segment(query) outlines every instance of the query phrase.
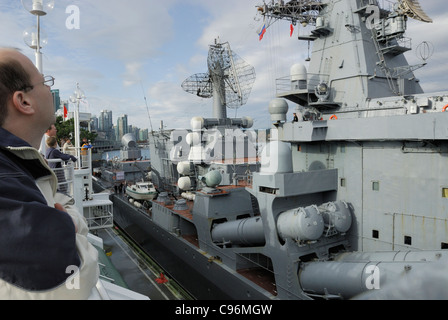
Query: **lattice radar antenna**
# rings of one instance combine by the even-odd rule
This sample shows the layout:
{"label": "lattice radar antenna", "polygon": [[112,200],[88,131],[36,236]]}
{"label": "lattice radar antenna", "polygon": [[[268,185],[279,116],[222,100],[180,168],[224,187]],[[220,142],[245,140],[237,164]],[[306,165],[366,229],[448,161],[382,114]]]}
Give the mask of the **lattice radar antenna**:
{"label": "lattice radar antenna", "polygon": [[256,77],[254,68],[247,63],[230,49],[229,43],[217,43],[215,40],[215,44],[210,46],[208,57],[208,73],[201,73],[195,74],[186,79],[182,84],[182,88],[187,92],[203,98],[209,98],[220,99],[221,104],[229,108],[236,109],[246,104]]}
{"label": "lattice radar antenna", "polygon": [[291,22],[291,24],[295,25],[299,23],[303,26],[312,25],[316,25],[316,20],[324,6],[321,0],[297,0],[286,2],[282,0],[277,1],[272,1],[268,4],[264,3],[257,7],[257,11],[264,19],[264,24],[266,29],[275,22],[279,20],[286,20]]}

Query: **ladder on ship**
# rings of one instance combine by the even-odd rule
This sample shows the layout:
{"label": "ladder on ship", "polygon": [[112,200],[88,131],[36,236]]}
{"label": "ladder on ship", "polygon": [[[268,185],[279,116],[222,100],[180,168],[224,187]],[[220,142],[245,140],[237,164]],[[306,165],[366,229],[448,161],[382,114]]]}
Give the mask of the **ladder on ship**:
{"label": "ladder on ship", "polygon": [[377,38],[376,28],[372,28],[371,31],[372,33],[372,37],[379,60],[378,65],[381,69],[386,77],[389,86],[392,92],[396,95],[400,95],[395,80],[392,76],[391,70],[390,69],[387,65],[385,59],[381,46]]}

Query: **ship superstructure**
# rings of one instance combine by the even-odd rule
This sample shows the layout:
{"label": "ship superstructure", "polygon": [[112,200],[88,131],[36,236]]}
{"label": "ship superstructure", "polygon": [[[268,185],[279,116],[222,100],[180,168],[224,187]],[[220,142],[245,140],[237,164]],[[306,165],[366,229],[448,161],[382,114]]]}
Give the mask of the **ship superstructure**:
{"label": "ship superstructure", "polygon": [[[431,23],[416,0],[402,0],[386,8],[374,0],[334,0],[302,1],[274,1],[257,7],[266,28],[279,19],[315,26],[310,34],[298,38],[314,43],[308,71],[302,63],[292,66],[290,76],[278,80],[277,98],[268,105],[273,127],[263,132],[251,131],[252,121],[248,117],[229,119],[225,111],[234,101],[245,102],[254,78],[253,69],[232,52],[228,44],[217,41],[209,47],[208,72],[190,77],[182,86],[187,92],[214,99],[214,118],[194,117],[189,130],[162,130],[152,133],[150,139],[152,179],[160,192],[149,213],[128,208],[115,200],[114,218],[145,248],[164,247],[159,262],[197,298],[274,299],[353,298],[366,293],[373,295],[396,290],[408,279],[435,280],[434,270],[446,269],[448,184],[448,113],[444,112],[447,107],[448,93],[425,94],[413,72],[424,65],[429,57],[422,55],[422,64],[409,66],[403,54],[412,48],[406,44],[404,34],[408,17]],[[297,121],[287,121],[288,104],[285,99],[296,104]],[[419,286],[394,298],[417,298],[423,292]],[[444,290],[430,293],[446,299]],[[444,283],[443,276],[434,281]]]}

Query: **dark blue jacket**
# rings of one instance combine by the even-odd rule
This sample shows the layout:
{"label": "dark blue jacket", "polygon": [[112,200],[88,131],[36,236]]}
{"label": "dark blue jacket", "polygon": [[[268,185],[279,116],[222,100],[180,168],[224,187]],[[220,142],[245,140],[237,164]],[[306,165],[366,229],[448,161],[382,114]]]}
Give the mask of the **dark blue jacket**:
{"label": "dark blue jacket", "polygon": [[47,201],[36,184],[37,180],[42,179],[52,174],[48,167],[43,164],[43,160],[39,153],[26,142],[0,127],[0,279],[25,290],[34,291],[43,291],[52,289],[63,284],[70,275],[67,271],[67,266],[80,266],[81,263],[76,248],[76,238],[74,225],[71,218],[68,214],[47,205]]}
{"label": "dark blue jacket", "polygon": [[[55,148],[51,147],[49,147],[46,151],[45,155],[46,159],[60,159],[64,161],[72,160],[73,162],[77,162],[77,158],[72,155],[66,154]],[[56,162],[58,163],[49,163],[49,167],[52,168],[61,168],[62,166],[60,162]]]}

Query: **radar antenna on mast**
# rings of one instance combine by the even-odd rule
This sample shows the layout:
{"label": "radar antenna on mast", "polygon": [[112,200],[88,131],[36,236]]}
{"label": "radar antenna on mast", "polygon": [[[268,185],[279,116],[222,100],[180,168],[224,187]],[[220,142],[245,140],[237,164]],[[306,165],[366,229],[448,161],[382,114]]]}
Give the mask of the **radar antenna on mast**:
{"label": "radar antenna on mast", "polygon": [[225,107],[236,109],[243,105],[247,102],[249,96],[255,79],[255,69],[248,64],[230,49],[229,43],[220,43],[215,40],[215,44],[210,46],[208,57],[208,73],[201,73],[193,75],[188,78],[182,83],[182,87],[186,92],[197,95],[204,98],[214,97],[215,103],[215,108],[220,109],[217,116],[219,118],[225,117]]}
{"label": "radar antenna on mast", "polygon": [[400,0],[399,4],[398,5],[398,9],[402,14],[414,19],[424,22],[431,23],[434,21],[424,12],[419,3],[418,0]]}
{"label": "radar antenna on mast", "polygon": [[293,0],[286,3],[282,0],[279,1],[269,4],[263,3],[263,5],[257,7],[258,13],[263,16],[264,16],[266,28],[267,28],[275,22],[279,20],[285,20],[289,21],[295,26],[298,22],[304,26],[311,25],[316,25],[317,18],[325,5],[319,0]]}

